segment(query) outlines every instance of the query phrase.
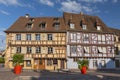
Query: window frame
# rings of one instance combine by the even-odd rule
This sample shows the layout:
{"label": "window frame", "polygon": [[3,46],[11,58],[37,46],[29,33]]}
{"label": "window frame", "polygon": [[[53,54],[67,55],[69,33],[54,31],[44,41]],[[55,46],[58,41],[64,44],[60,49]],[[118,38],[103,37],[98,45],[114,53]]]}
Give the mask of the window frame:
{"label": "window frame", "polygon": [[47,40],[53,40],[53,35],[51,34],[47,34]]}
{"label": "window frame", "polygon": [[30,35],[32,34],[26,34],[26,40],[30,41],[32,36]]}
{"label": "window frame", "polygon": [[21,40],[21,34],[16,34],[16,40]]}

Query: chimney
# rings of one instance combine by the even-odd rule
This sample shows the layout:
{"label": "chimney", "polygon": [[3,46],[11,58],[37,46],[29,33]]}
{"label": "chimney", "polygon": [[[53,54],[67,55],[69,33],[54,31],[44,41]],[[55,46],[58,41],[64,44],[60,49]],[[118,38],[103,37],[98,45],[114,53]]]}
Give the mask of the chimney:
{"label": "chimney", "polygon": [[80,15],[83,15],[83,12],[80,12]]}
{"label": "chimney", "polygon": [[28,18],[30,17],[29,14],[25,14],[25,17]]}

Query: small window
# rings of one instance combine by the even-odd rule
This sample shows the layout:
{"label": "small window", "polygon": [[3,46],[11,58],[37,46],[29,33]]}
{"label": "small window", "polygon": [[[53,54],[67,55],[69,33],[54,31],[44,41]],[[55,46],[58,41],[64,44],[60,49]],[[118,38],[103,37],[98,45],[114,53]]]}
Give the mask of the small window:
{"label": "small window", "polygon": [[52,66],[52,59],[47,59],[47,66]]}
{"label": "small window", "polygon": [[70,28],[73,29],[75,28],[75,24],[71,23],[70,24]]}
{"label": "small window", "polygon": [[27,47],[27,53],[32,53],[32,48],[31,47]]}
{"label": "small window", "polygon": [[83,30],[86,30],[87,29],[87,25],[83,24],[82,27]]}
{"label": "small window", "polygon": [[93,67],[96,68],[98,67],[97,60],[93,60]]}
{"label": "small window", "polygon": [[36,47],[36,53],[41,53],[41,47]]}
{"label": "small window", "polygon": [[71,51],[72,53],[76,53],[77,51],[77,46],[71,46]]}
{"label": "small window", "polygon": [[47,23],[41,23],[40,26],[42,30],[45,30],[46,24]]}
{"label": "small window", "polygon": [[53,48],[52,47],[48,47],[48,54],[54,53],[53,52]]}
{"label": "small window", "polygon": [[101,30],[101,26],[97,26],[97,30]]}
{"label": "small window", "polygon": [[75,62],[78,62],[79,58],[73,58],[74,63]]}
{"label": "small window", "polygon": [[60,26],[60,23],[54,23],[54,26],[55,30],[58,30]]}
{"label": "small window", "polygon": [[57,59],[53,59],[53,64],[55,65],[59,64],[58,63]]}
{"label": "small window", "polygon": [[48,34],[48,40],[52,40],[52,34]]}
{"label": "small window", "polygon": [[21,40],[21,34],[16,34],[16,40]]}
{"label": "small window", "polygon": [[21,53],[21,47],[16,47],[16,53]]}
{"label": "small window", "polygon": [[31,34],[26,34],[26,40],[31,40]]}
{"label": "small window", "polygon": [[40,34],[36,34],[36,40],[40,40]]}
{"label": "small window", "polygon": [[26,28],[29,29],[33,28],[32,27],[32,24],[27,24]]}
{"label": "small window", "polygon": [[26,67],[31,67],[31,60],[27,60],[26,63]]}

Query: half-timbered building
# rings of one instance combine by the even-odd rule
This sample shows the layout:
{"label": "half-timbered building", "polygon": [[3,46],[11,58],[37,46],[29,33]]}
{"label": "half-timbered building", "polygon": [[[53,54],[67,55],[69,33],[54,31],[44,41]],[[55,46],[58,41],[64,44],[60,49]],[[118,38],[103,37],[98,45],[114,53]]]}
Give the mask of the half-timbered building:
{"label": "half-timbered building", "polygon": [[115,34],[114,40],[115,42],[115,66],[116,68],[120,68],[120,30],[118,29],[110,28]]}
{"label": "half-timbered building", "polygon": [[23,68],[26,69],[40,69],[55,70],[59,68],[63,69],[66,68],[66,33],[64,25],[63,18],[59,17],[31,17],[27,14],[26,16],[23,16],[18,19],[12,26],[5,31],[6,33],[6,45],[5,62],[5,67],[13,68],[14,65],[12,61],[12,58],[15,53],[22,54],[24,54],[24,61]]}
{"label": "half-timbered building", "polygon": [[64,13],[65,22],[67,26],[67,67],[70,69],[76,69],[78,68],[77,61],[80,59],[88,59],[89,61],[89,69],[93,69],[114,68],[114,35],[112,31],[105,25],[99,17],[95,16],[86,15],[82,13],[78,14],[68,13]]}

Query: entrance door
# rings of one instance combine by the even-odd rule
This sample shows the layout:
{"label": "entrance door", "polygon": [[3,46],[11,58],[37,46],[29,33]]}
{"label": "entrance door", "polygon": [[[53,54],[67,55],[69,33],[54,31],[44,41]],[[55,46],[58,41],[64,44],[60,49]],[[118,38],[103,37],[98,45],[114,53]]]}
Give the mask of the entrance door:
{"label": "entrance door", "polygon": [[64,60],[61,60],[61,69],[64,69]]}
{"label": "entrance door", "polygon": [[36,58],[38,59],[34,59],[34,68],[37,69],[45,69],[45,60],[40,58]]}

